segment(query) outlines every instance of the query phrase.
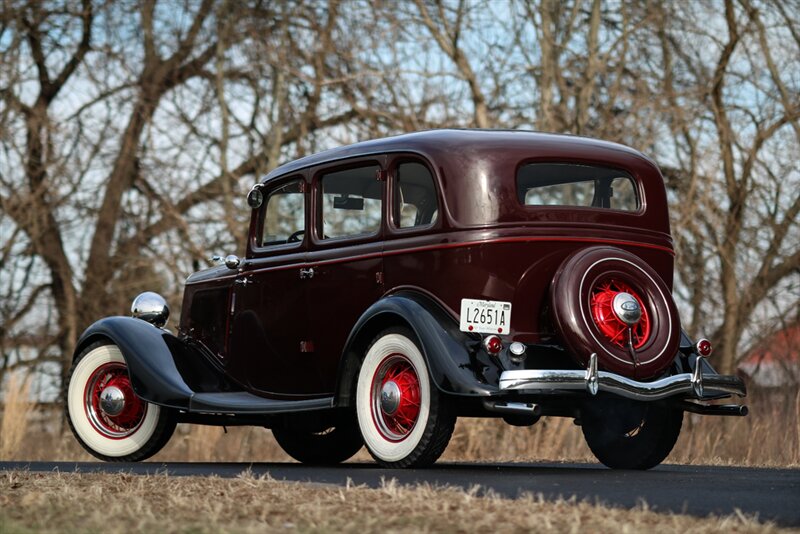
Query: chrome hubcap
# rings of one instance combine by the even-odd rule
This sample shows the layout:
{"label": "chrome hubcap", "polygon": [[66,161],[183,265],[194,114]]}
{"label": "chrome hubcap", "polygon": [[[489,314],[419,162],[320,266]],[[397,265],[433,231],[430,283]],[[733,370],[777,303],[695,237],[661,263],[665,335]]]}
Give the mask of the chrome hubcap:
{"label": "chrome hubcap", "polygon": [[101,392],[99,405],[101,410],[108,416],[116,416],[123,412],[125,405],[125,397],[123,392],[118,387],[112,386],[108,386]]}
{"label": "chrome hubcap", "polygon": [[401,392],[399,386],[393,381],[387,381],[382,387],[380,396],[381,402],[381,408],[384,413],[389,414],[396,412],[399,406],[401,397]]}
{"label": "chrome hubcap", "polygon": [[639,322],[642,316],[642,310],[638,302],[634,296],[626,292],[620,292],[614,297],[612,305],[614,312],[620,320],[630,326],[634,325]]}

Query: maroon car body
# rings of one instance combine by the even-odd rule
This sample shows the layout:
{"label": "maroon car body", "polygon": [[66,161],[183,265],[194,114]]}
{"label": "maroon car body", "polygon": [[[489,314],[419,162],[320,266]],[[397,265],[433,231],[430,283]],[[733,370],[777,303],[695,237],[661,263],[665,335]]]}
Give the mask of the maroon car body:
{"label": "maroon car body", "polygon": [[[248,199],[253,209],[245,255],[187,278],[177,337],[159,333],[168,350],[155,350],[170,363],[158,378],[158,361],[122,335],[131,320],[101,320],[85,333],[75,357],[100,340],[120,347],[137,397],[174,415],[175,419],[213,424],[261,424],[272,428],[287,453],[308,462],[340,461],[364,440],[375,458],[388,467],[431,464],[444,449],[456,416],[501,416],[514,425],[532,425],[543,415],[575,417],[599,459],[612,467],[648,468],[660,462],[673,447],[684,411],[742,416],[745,407],[712,405],[705,401],[745,393],[739,379],[717,375],[706,360],[711,345],[699,347],[682,332],[671,293],[674,257],[663,178],[654,162],[637,151],[617,144],[585,138],[517,131],[435,130],[358,143],[300,159],[277,168],[255,186]],[[303,443],[325,428],[343,428],[339,455],[315,457]],[[624,438],[633,427],[644,429],[640,441]],[[615,428],[616,437],[600,436],[602,428]],[[418,348],[421,359],[403,354]],[[385,356],[369,355],[387,345]]]}

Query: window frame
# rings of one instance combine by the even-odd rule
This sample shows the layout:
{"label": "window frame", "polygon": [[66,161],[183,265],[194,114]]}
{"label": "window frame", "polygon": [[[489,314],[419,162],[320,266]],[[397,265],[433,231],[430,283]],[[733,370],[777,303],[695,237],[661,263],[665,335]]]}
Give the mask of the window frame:
{"label": "window frame", "polygon": [[[308,191],[309,189],[306,177],[301,174],[292,174],[285,177],[278,178],[272,181],[268,185],[268,189],[264,192],[264,201],[257,211],[254,231],[251,237],[251,247],[254,254],[263,255],[267,253],[281,254],[285,252],[290,252],[301,249],[304,247],[308,239],[309,217],[309,199]],[[266,212],[269,201],[269,197],[276,191],[294,182],[298,182],[302,183],[303,191],[302,190],[304,213],[304,231],[303,238],[296,242],[275,244],[276,245],[264,245],[260,242],[263,237],[264,225],[266,222]]]}
{"label": "window frame", "polygon": [[[514,174],[514,196],[517,203],[521,208],[527,211],[551,211],[588,210],[594,212],[636,216],[643,215],[646,210],[646,201],[643,184],[638,174],[626,169],[600,162],[576,161],[544,159],[524,159],[517,164]],[[519,194],[519,179],[522,168],[529,165],[558,165],[601,168],[621,173],[621,177],[626,177],[631,181],[637,205],[636,209],[631,210],[603,207],[564,204],[546,205],[526,204]],[[581,183],[581,181],[563,182],[563,184],[574,183]],[[552,184],[541,184],[544,185],[559,185],[558,181]]]}
{"label": "window frame", "polygon": [[[440,187],[436,172],[427,159],[415,154],[397,154],[390,162],[388,166],[387,187],[388,194],[387,209],[387,227],[392,235],[410,235],[427,232],[433,229],[441,228],[443,216],[441,193]],[[423,165],[428,171],[432,179],[434,190],[437,214],[436,220],[425,225],[415,226],[404,228],[400,227],[396,218],[394,203],[399,185],[398,178],[399,167],[406,163],[415,163]]]}
{"label": "window frame", "polygon": [[361,234],[323,238],[323,178],[327,175],[339,172],[366,167],[376,167],[382,174],[386,172],[385,156],[376,154],[345,161],[333,161],[315,168],[312,173],[311,188],[311,207],[309,215],[311,216],[311,243],[317,248],[327,248],[350,244],[356,244],[372,242],[381,239],[385,232],[385,223],[387,199],[387,192],[386,185],[389,180],[379,180],[376,174],[376,181],[382,181],[381,190],[381,211],[377,231],[367,234]]}

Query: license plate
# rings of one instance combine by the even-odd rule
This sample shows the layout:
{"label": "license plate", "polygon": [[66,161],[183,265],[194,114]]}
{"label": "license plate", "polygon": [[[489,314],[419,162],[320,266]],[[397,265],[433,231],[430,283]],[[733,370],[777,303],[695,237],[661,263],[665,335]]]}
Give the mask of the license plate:
{"label": "license plate", "polygon": [[509,332],[511,316],[511,302],[492,301],[469,299],[461,299],[460,331],[468,332],[502,334]]}

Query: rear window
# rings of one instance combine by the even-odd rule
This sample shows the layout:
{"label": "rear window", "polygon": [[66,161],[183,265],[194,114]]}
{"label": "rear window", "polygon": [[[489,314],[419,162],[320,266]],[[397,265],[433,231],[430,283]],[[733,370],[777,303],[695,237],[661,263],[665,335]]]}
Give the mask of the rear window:
{"label": "rear window", "polygon": [[636,191],[635,182],[629,174],[621,170],[597,166],[549,163],[532,163],[523,165],[519,170],[517,176],[517,192],[519,201],[526,206],[570,206],[600,208],[634,212],[639,210],[641,204]]}

